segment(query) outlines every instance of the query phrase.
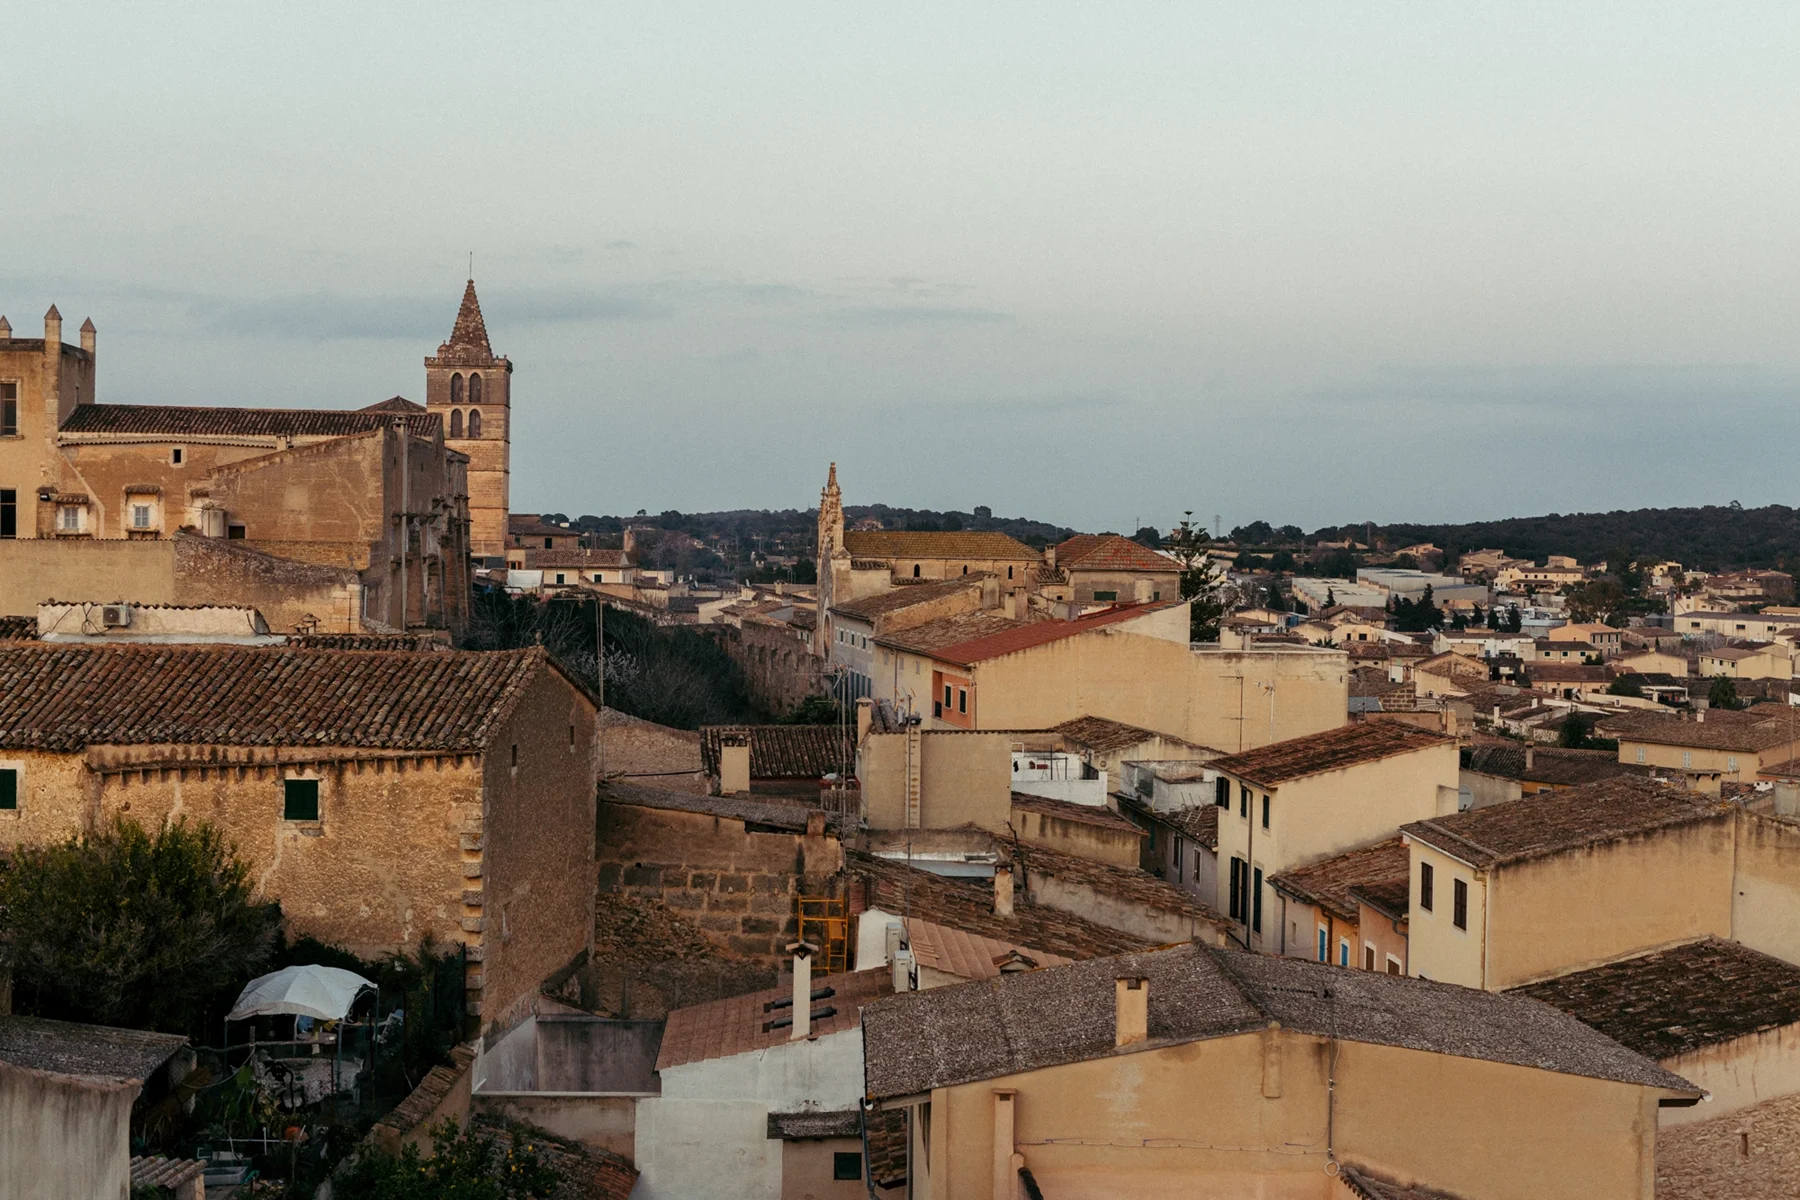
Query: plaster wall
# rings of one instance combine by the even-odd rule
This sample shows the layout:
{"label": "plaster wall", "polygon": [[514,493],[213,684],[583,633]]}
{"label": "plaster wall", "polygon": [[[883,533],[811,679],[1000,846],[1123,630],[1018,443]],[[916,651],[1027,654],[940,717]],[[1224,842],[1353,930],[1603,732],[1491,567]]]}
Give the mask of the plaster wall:
{"label": "plaster wall", "polygon": [[140,1088],[135,1084],[106,1086],[76,1083],[0,1063],[0,1195],[15,1200],[127,1200],[130,1193],[130,1110]]}
{"label": "plaster wall", "polygon": [[[948,828],[971,823],[994,832],[1004,832],[1011,814],[1011,750],[1014,738],[1009,734],[924,731],[919,734],[916,750],[920,780],[920,828]],[[871,829],[905,829],[908,735],[872,733],[865,737],[858,751],[858,775],[862,786],[866,820]]]}
{"label": "plaster wall", "polygon": [[1786,961],[1800,963],[1800,823],[1740,809],[1737,818],[1735,867],[1732,894],[1732,936],[1743,944]]}
{"label": "plaster wall", "polygon": [[757,1100],[717,1100],[662,1097],[640,1101],[637,1107],[635,1164],[641,1173],[633,1194],[634,1200],[779,1200],[782,1190],[782,1141],[767,1138],[767,1105]]}
{"label": "plaster wall", "polygon": [[1139,863],[1144,836],[1141,832],[1097,825],[1024,809],[1014,809],[1012,816],[1013,827],[1022,842],[1129,869],[1135,869]]}
{"label": "plaster wall", "polygon": [[833,1179],[834,1153],[854,1153],[860,1160],[864,1156],[860,1138],[789,1140],[782,1144],[782,1200],[866,1200],[867,1188],[863,1180],[844,1181]]}
{"label": "plaster wall", "polygon": [[[1409,881],[1408,975],[1477,988],[1486,987],[1486,931],[1489,876],[1422,843],[1409,839],[1410,853]],[[1469,887],[1466,928],[1458,929],[1453,922],[1453,892],[1457,879]],[[1432,907],[1426,910],[1421,903],[1422,866],[1433,868]]]}
{"label": "plaster wall", "polygon": [[637,1152],[637,1111],[644,1098],[627,1094],[485,1094],[477,1091],[470,1098],[470,1112],[525,1122],[558,1136],[635,1159]]}
{"label": "plaster wall", "polygon": [[1668,1127],[1701,1122],[1745,1110],[1769,1100],[1800,1094],[1800,1026],[1791,1025],[1763,1031],[1662,1060],[1662,1065],[1708,1092],[1710,1097],[1699,1105],[1661,1110],[1661,1126]]}
{"label": "plaster wall", "polygon": [[857,1107],[864,1090],[862,1034],[860,1027],[670,1068],[660,1072],[664,1098],[699,1100],[718,1098],[753,1100],[763,1105],[766,1112],[785,1112],[811,1108],[829,1112]]}

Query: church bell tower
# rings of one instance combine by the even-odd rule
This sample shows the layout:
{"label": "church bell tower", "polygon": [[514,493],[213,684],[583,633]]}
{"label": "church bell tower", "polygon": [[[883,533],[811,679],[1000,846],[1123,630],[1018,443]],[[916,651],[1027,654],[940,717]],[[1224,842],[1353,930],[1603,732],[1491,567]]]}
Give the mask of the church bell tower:
{"label": "church bell tower", "polygon": [[510,360],[493,354],[472,279],[468,281],[449,339],[440,345],[436,356],[426,357],[426,408],[442,417],[448,446],[470,458],[468,473],[471,553],[478,557],[499,557],[505,554],[509,509],[510,433]]}

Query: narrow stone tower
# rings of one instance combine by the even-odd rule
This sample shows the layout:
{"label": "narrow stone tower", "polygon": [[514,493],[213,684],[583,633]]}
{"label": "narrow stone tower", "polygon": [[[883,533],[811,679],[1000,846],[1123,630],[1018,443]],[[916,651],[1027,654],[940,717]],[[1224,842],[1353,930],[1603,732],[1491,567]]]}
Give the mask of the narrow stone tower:
{"label": "narrow stone tower", "polygon": [[442,417],[449,447],[469,456],[470,553],[486,558],[505,555],[509,508],[510,439],[510,360],[493,354],[472,279],[468,280],[451,335],[439,348],[436,356],[426,358],[426,407]]}

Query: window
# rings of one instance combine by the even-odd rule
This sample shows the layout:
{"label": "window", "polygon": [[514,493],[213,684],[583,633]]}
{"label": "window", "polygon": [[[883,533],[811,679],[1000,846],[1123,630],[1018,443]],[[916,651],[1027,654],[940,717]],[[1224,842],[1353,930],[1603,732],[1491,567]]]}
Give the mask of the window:
{"label": "window", "polygon": [[1108,601],[1116,601],[1117,597],[1117,590],[1096,590],[1092,596],[1096,602]]}
{"label": "window", "polygon": [[464,396],[464,379],[458,372],[452,375],[450,383],[450,400],[453,405],[462,404]]}
{"label": "window", "polygon": [[79,533],[82,525],[82,511],[80,505],[64,505],[59,508],[58,526],[59,532],[70,533]]}
{"label": "window", "polygon": [[183,447],[175,447],[171,449],[171,464],[177,466],[183,465],[185,458],[185,452]]}
{"label": "window", "polygon": [[320,817],[320,805],[319,801],[320,781],[316,779],[289,778],[284,781],[284,804],[283,819],[289,821],[318,821]]}
{"label": "window", "polygon": [[17,810],[18,804],[20,770],[16,767],[0,767],[0,810]]}
{"label": "window", "polygon": [[1736,772],[1739,768],[1738,758],[1735,756],[1728,756],[1727,769],[1732,772]]}
{"label": "window", "polygon": [[952,686],[947,684],[944,687],[944,694],[942,703],[946,710],[949,708],[952,702]]}
{"label": "window", "polygon": [[227,536],[228,540],[241,540],[246,538],[246,526],[240,523],[238,524],[230,524],[227,528]]}
{"label": "window", "polygon": [[1007,578],[1010,579],[1014,578],[1014,567],[1010,566],[1007,569]]}
{"label": "window", "polygon": [[16,382],[0,382],[0,436],[15,436],[19,434],[18,421],[18,409],[17,390],[18,386]]}
{"label": "window", "polygon": [[553,549],[553,537],[547,536],[543,540],[543,549]]}
{"label": "window", "polygon": [[1185,881],[1185,843],[1182,837],[1178,836],[1174,838],[1173,849],[1173,857],[1176,868],[1177,883]]}
{"label": "window", "polygon": [[1317,961],[1323,963],[1328,961],[1329,930],[1322,926],[1317,928]]}
{"label": "window", "polygon": [[920,578],[920,564],[915,563],[912,568],[912,577],[916,578]]}
{"label": "window", "polygon": [[1419,904],[1422,910],[1431,911],[1433,907],[1434,879],[1434,869],[1431,863],[1420,863]]}
{"label": "window", "polygon": [[148,504],[132,504],[131,509],[131,527],[135,530],[148,530],[152,528],[152,507]]}
{"label": "window", "polygon": [[1682,754],[1682,765],[1683,769],[1691,769],[1693,764],[1693,757],[1691,751],[1684,751]]}
{"label": "window", "polygon": [[555,582],[560,585],[566,582],[565,574],[561,572],[557,573]]}
{"label": "window", "polygon": [[1216,790],[1215,803],[1217,807],[1229,809],[1230,805],[1230,781],[1221,775],[1216,781]]}
{"label": "window", "polygon": [[1263,794],[1262,799],[1261,818],[1261,827],[1266,830],[1270,828],[1271,797],[1267,794]]}
{"label": "window", "polygon": [[462,410],[452,410],[450,420],[449,437],[460,439],[463,435],[464,424]]}
{"label": "window", "polygon": [[964,564],[961,569],[961,575],[967,575],[968,571],[968,566]]}
{"label": "window", "polygon": [[1339,958],[1338,965],[1344,967],[1349,966],[1350,956],[1350,945],[1348,941],[1341,939],[1339,945]]}
{"label": "window", "polygon": [[1160,601],[1160,590],[1152,592],[1152,601]]}
{"label": "window", "polygon": [[476,372],[469,377],[468,391],[469,403],[474,404],[481,404],[483,399],[483,378]]}
{"label": "window", "polygon": [[1374,971],[1376,968],[1376,951],[1372,945],[1365,944],[1364,949],[1363,964],[1365,970]]}
{"label": "window", "polygon": [[515,769],[518,765],[518,745],[515,743],[510,746],[510,766]]}
{"label": "window", "polygon": [[12,489],[0,489],[0,538],[10,539],[17,537],[17,491]]}
{"label": "window", "polygon": [[1242,917],[1241,885],[1244,863],[1234,856],[1229,861],[1229,882],[1228,915],[1233,921]]}
{"label": "window", "polygon": [[1240,795],[1239,816],[1248,819],[1248,810],[1250,795],[1250,789],[1246,786],[1240,786]]}
{"label": "window", "polygon": [[1399,959],[1389,955],[1386,959],[1386,973],[1392,975],[1399,975],[1403,974],[1402,965]]}
{"label": "window", "polygon": [[1468,887],[1465,881],[1458,879],[1453,881],[1453,923],[1457,929],[1467,930],[1467,922]]}
{"label": "window", "polygon": [[469,410],[467,424],[467,436],[472,439],[480,438],[482,434],[481,428],[482,424],[481,415],[478,410]]}
{"label": "window", "polygon": [[1257,868],[1254,872],[1254,879],[1252,905],[1252,926],[1254,931],[1260,935],[1262,926],[1263,871]]}
{"label": "window", "polygon": [[857,1152],[833,1152],[833,1179],[837,1181],[859,1181],[862,1176],[862,1155]]}
{"label": "window", "polygon": [[967,694],[966,689],[957,688],[957,709],[959,713],[966,714],[967,710]]}

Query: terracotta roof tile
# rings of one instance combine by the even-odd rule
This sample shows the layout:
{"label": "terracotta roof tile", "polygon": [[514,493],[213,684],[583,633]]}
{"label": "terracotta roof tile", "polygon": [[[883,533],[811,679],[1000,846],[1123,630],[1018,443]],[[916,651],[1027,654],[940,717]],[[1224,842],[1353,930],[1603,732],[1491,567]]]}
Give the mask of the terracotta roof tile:
{"label": "terracotta roof tile", "polygon": [[1728,941],[1706,939],[1518,987],[1515,991],[1559,1008],[1631,1049],[1660,1061],[1755,1033],[1800,1024],[1800,967]]}
{"label": "terracotta roof tile", "polygon": [[1597,781],[1623,775],[1649,775],[1652,767],[1619,763],[1615,751],[1565,749],[1549,747],[1532,747],[1532,766],[1526,766],[1527,747],[1511,742],[1498,745],[1467,746],[1461,750],[1462,768],[1477,773],[1517,780],[1566,786]]}
{"label": "terracotta roof tile", "polygon": [[1099,716],[1081,716],[1052,727],[1054,732],[1061,734],[1068,740],[1099,753],[1114,753],[1158,738],[1182,745],[1189,745],[1210,755],[1216,752],[1175,737]]}
{"label": "terracotta roof tile", "polygon": [[1125,622],[1173,607],[1180,602],[1170,601],[1150,604],[1122,604],[1071,620],[1045,620],[1026,623],[1005,622],[1006,627],[959,642],[946,640],[934,646],[926,642],[936,634],[926,632],[945,622],[932,622],[901,633],[876,639],[879,644],[907,650],[922,650],[936,660],[966,666]]}
{"label": "terracotta roof tile", "polygon": [[1216,770],[1264,787],[1273,787],[1285,782],[1444,745],[1454,745],[1453,739],[1394,722],[1368,722],[1340,726],[1320,733],[1276,743],[1240,754],[1221,757],[1208,764]]}
{"label": "terracotta roof tile", "polygon": [[534,676],[553,664],[542,648],[495,652],[410,652],[178,646],[131,647],[14,642],[0,645],[0,746],[70,752],[92,744],[213,744],[243,746],[327,746],[459,751],[480,751]]}
{"label": "terracotta roof tile", "polygon": [[15,1067],[71,1077],[140,1082],[148,1078],[188,1041],[181,1035],[159,1033],[14,1015],[0,1015],[0,1061]]}
{"label": "terracotta roof tile", "polygon": [[1034,960],[1039,967],[1064,965],[1073,960],[1043,949],[986,936],[930,921],[914,915],[903,920],[908,944],[920,965],[970,980],[990,978],[1001,974],[998,961],[1014,950]]}
{"label": "terracotta roof tile", "polygon": [[[529,550],[527,560],[532,568],[618,569],[633,564],[622,549],[574,548]],[[569,532],[565,531],[559,536],[569,536]]]}
{"label": "terracotta roof tile", "polygon": [[851,529],[844,533],[844,548],[855,558],[881,559],[890,560],[896,558],[993,560],[1039,560],[1040,554],[1005,533],[968,531],[867,531]]}
{"label": "terracotta roof tile", "polygon": [[719,775],[720,746],[726,737],[746,737],[750,748],[750,773],[752,780],[793,779],[818,779],[831,773],[851,774],[857,769],[853,726],[827,725],[783,725],[727,726],[702,726],[701,747],[703,766],[708,774]]}
{"label": "terracotta roof tile", "polygon": [[[790,1041],[791,1026],[768,1027],[776,1020],[791,1019],[792,992],[792,982],[785,986],[677,1009],[669,1013],[656,1065],[658,1072],[692,1063],[783,1045]],[[863,1005],[892,991],[892,972],[886,967],[813,977],[811,1032],[816,1037],[857,1028]]]}
{"label": "terracotta roof tile", "polygon": [[1339,919],[1354,923],[1357,919],[1357,904],[1351,890],[1357,887],[1386,884],[1398,879],[1404,896],[1410,869],[1410,851],[1400,837],[1394,837],[1373,845],[1356,849],[1274,875],[1268,881],[1273,887],[1305,902],[1317,905]]}
{"label": "terracotta roof tile", "polygon": [[1123,793],[1114,793],[1122,812],[1132,814],[1140,824],[1155,821],[1210,849],[1217,849],[1218,807],[1210,803],[1198,804],[1171,810],[1155,810],[1140,798]]}
{"label": "terracotta roof tile", "polygon": [[1037,813],[1047,816],[1125,832],[1142,833],[1139,827],[1106,807],[1075,803],[1013,791],[1011,802],[1012,809]]}
{"label": "terracotta roof tile", "polygon": [[1136,542],[1118,535],[1074,535],[1056,546],[1057,567],[1072,570],[1088,570],[1178,574],[1181,568],[1177,562]]}
{"label": "terracotta roof tile", "polygon": [[[886,1098],[1146,1049],[1267,1029],[1272,1021],[1297,1033],[1502,1063],[1697,1095],[1695,1086],[1548,1005],[1527,999],[1430,981],[1199,944],[1191,944],[883,998],[863,1010],[866,1086],[871,1097]],[[1148,979],[1148,1044],[1119,1049],[1113,1015],[1116,978],[1128,975]]]}
{"label": "terracotta roof tile", "polygon": [[1601,736],[1657,744],[1758,752],[1796,739],[1796,719],[1786,706],[1760,706],[1745,710],[1711,709],[1703,714],[1704,719],[1685,719],[1680,716],[1649,711],[1633,712],[1603,719],[1596,730]]}
{"label": "terracotta roof tile", "polygon": [[[161,438],[214,436],[267,437],[277,436],[330,438],[362,434],[388,426],[395,418],[395,413],[369,410],[292,410],[227,407],[97,404],[78,405],[61,428],[63,434],[138,435]],[[436,413],[411,412],[401,415],[412,435],[430,439],[441,431],[441,419]]]}
{"label": "terracotta roof tile", "polygon": [[989,573],[980,572],[939,582],[898,586],[889,591],[833,605],[830,611],[857,618],[870,619],[910,607],[977,589],[980,581],[990,577]]}
{"label": "terracotta roof tile", "polygon": [[[596,796],[600,802],[673,811],[679,811],[729,819],[794,833],[804,832],[809,814],[822,811],[796,803],[770,802],[734,796],[714,796],[662,790],[608,779],[599,785]],[[842,814],[826,813],[827,830],[841,837],[853,831],[856,818]]]}
{"label": "terracotta roof tile", "polygon": [[1482,868],[1556,854],[1662,828],[1722,818],[1730,811],[1721,802],[1662,783],[1631,777],[1618,777],[1598,782],[1536,794],[1479,809],[1439,817],[1402,826],[1401,833],[1461,860]]}
{"label": "terracotta roof tile", "polygon": [[1343,1163],[1340,1167],[1339,1178],[1358,1200],[1467,1200],[1454,1194],[1420,1184],[1404,1185],[1386,1178],[1370,1169]]}
{"label": "terracotta roof tile", "polygon": [[1139,869],[1119,867],[1033,845],[1021,845],[1013,848],[1013,859],[1022,864],[1028,881],[1034,876],[1048,876],[1083,885],[1096,894],[1111,897],[1137,909],[1174,915],[1228,929],[1231,923],[1222,915],[1189,892]]}

